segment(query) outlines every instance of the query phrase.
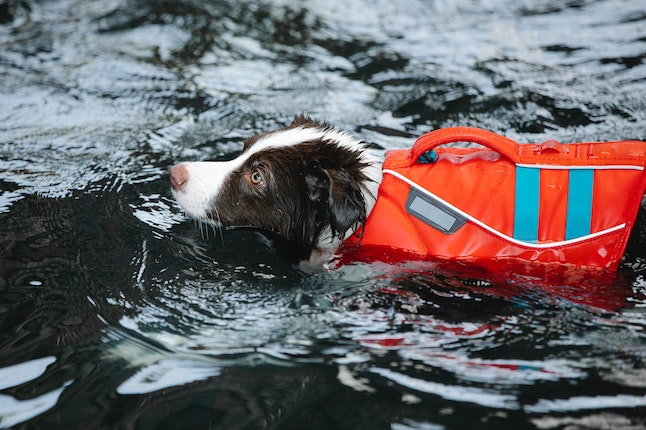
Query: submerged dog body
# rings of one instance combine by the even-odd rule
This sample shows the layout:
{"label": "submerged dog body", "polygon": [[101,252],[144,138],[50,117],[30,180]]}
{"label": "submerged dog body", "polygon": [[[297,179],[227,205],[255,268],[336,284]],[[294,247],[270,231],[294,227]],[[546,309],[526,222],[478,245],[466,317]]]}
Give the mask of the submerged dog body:
{"label": "submerged dog body", "polygon": [[255,136],[245,141],[242,153],[233,160],[222,162],[186,162],[171,167],[170,176],[174,196],[187,214],[199,220],[211,223],[218,228],[259,230],[269,237],[283,257],[313,268],[320,267],[332,257],[338,248],[366,219],[374,206],[382,175],[380,160],[367,153],[360,141],[328,125],[300,116],[287,127]]}

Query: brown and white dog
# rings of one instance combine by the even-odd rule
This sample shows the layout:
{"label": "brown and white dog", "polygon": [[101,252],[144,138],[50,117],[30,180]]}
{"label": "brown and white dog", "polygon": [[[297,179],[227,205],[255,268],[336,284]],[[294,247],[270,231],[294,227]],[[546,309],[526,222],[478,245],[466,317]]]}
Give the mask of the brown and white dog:
{"label": "brown and white dog", "polygon": [[[217,162],[185,162],[170,167],[170,178],[174,197],[187,214],[201,222],[208,222],[217,228],[258,230],[271,240],[278,253],[284,260],[299,264],[304,271],[311,271],[322,267],[331,260],[342,243],[362,225],[374,207],[379,186],[382,179],[381,160],[369,153],[360,141],[337,129],[304,116],[298,116],[289,126],[252,137],[246,140],[241,154],[231,161]],[[638,271],[646,270],[646,197],[626,249],[636,263],[627,262]]]}
{"label": "brown and white dog", "polygon": [[289,126],[252,137],[245,141],[242,153],[231,161],[217,162],[185,162],[170,167],[170,178],[174,197],[186,213],[199,221],[211,223],[217,228],[258,230],[271,239],[278,252],[284,259],[299,263],[304,270],[318,269],[331,259],[339,247],[365,220],[373,208],[382,176],[381,161],[368,153],[360,141],[324,123],[314,121],[304,116],[298,116]]}

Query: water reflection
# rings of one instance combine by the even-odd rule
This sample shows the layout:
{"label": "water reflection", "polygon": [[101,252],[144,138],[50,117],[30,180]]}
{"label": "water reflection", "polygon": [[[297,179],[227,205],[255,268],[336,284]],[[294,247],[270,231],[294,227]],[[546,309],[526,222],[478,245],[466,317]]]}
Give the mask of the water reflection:
{"label": "water reflection", "polygon": [[[73,381],[67,381],[60,387],[36,397],[23,400],[6,394],[0,394],[0,426],[3,428],[8,428],[25,421],[42,413],[54,407],[63,391]],[[0,389],[5,390],[25,384],[36,379],[43,374],[48,366],[57,360],[53,357],[46,357],[38,359],[31,360],[11,366],[0,368]]]}

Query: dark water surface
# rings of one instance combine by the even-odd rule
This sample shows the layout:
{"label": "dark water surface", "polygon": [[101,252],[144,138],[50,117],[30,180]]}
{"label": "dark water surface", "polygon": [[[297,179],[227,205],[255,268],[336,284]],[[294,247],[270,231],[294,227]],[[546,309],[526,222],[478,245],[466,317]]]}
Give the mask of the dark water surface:
{"label": "dark water surface", "polygon": [[416,136],[441,126],[465,125],[487,128],[523,142],[646,139],[646,8],[642,0],[570,1],[260,1],[0,1],[0,428],[240,428],[336,429],[589,428],[637,429],[646,427],[646,278],[629,268],[608,279],[572,279],[546,291],[538,278],[493,284],[464,269],[433,264],[356,264],[309,276],[278,262],[262,238],[250,232],[217,232],[188,222],[170,198],[166,169],[176,161],[224,157],[240,150],[243,137],[288,123],[295,114],[305,112],[349,130],[382,151],[411,145]]}

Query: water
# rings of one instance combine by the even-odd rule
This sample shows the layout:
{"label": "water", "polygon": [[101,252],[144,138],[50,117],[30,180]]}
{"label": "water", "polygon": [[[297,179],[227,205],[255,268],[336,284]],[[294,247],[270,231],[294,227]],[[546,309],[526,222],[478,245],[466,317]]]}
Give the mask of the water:
{"label": "water", "polygon": [[411,145],[416,136],[441,126],[466,125],[487,128],[523,142],[646,139],[646,15],[642,1],[407,1],[250,2],[14,0],[0,3],[0,407],[0,428],[384,428],[388,429],[521,428],[642,428],[646,426],[646,280],[641,272],[626,269],[607,279],[570,278],[548,288],[539,278],[515,278],[496,283],[468,268],[418,262],[396,267],[381,263],[360,263],[309,276],[279,262],[263,239],[251,232],[218,232],[187,221],[170,197],[167,168],[176,161],[227,157],[240,150],[243,137],[287,123],[301,111],[351,131],[380,150]]}

